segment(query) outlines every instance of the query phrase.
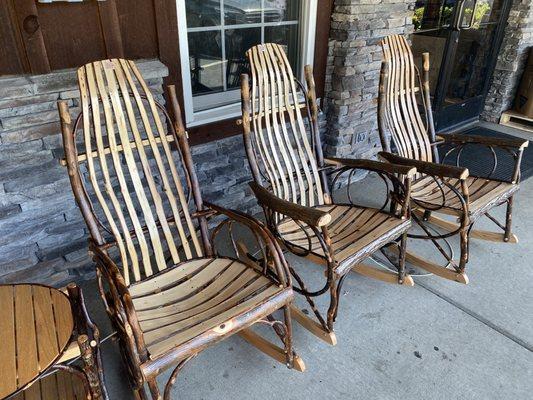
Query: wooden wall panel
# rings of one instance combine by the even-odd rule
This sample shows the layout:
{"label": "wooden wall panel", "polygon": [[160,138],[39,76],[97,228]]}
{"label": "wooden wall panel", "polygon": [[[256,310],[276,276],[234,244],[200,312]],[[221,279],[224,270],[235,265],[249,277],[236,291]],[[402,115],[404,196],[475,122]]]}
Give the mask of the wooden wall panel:
{"label": "wooden wall panel", "polygon": [[158,52],[157,35],[155,14],[153,0],[116,0],[118,15],[122,37],[125,57],[130,59],[153,58],[158,58]]}
{"label": "wooden wall panel", "polygon": [[12,7],[12,3],[8,1],[0,1],[0,75],[4,74],[7,75],[24,73],[28,68],[24,50],[20,48],[22,44],[21,42],[17,40],[17,36],[20,36],[18,29],[14,23],[14,10]]}
{"label": "wooden wall panel", "polygon": [[97,2],[92,1],[79,3],[53,3],[49,4],[41,3],[37,5],[38,17],[42,30],[51,70],[79,66],[92,61],[107,57]]}

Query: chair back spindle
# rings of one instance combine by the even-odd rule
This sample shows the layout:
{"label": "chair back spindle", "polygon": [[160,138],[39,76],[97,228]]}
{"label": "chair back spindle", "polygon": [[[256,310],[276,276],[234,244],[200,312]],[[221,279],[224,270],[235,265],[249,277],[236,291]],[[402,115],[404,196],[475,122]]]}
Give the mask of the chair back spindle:
{"label": "chair back spindle", "polygon": [[405,37],[398,35],[391,35],[382,40],[384,59],[382,69],[380,87],[379,110],[380,135],[384,150],[389,151],[390,147],[385,133],[388,127],[393,141],[400,156],[416,160],[434,162],[434,156],[428,131],[431,121],[427,120],[428,110],[425,97],[421,97],[426,114],[426,119],[421,114],[417,100],[417,94],[422,90],[420,76],[409,45]]}
{"label": "chair back spindle", "polygon": [[[91,215],[85,217],[97,221],[103,234],[108,230],[118,251],[126,284],[138,281],[168,267],[189,259],[202,256],[204,252],[198,234],[198,224],[194,222],[189,209],[188,194],[190,178],[195,173],[183,165],[183,149],[178,146],[178,133],[173,128],[165,109],[157,103],[133,61],[112,59],[89,63],[79,69],[78,74],[82,112],[78,121],[82,128],[83,134],[79,141],[86,153],[79,155],[76,149],[76,126],[73,132],[63,129],[67,161],[70,174],[75,173],[86,176],[83,189],[87,194],[83,200],[77,196],[78,203],[90,200]],[[92,232],[93,239],[102,246],[102,235],[96,235]],[[172,130],[172,134],[167,134],[168,127]],[[70,170],[74,165],[78,171]]]}
{"label": "chair back spindle", "polygon": [[[325,186],[321,178],[314,147],[314,126],[308,115],[301,113],[309,107],[305,94],[298,90],[303,88],[295,78],[287,57],[282,46],[270,43],[256,46],[247,51],[251,74],[251,90],[249,90],[247,77],[243,78],[242,90],[243,100],[243,120],[247,147],[254,177],[260,183],[265,178],[273,193],[282,199],[307,206],[321,205],[325,203]],[[308,132],[312,135],[310,140]]]}

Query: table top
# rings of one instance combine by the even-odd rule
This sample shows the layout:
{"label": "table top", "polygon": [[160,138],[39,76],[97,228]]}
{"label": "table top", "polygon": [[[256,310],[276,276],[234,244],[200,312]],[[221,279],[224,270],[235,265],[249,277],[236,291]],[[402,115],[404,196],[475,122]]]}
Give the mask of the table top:
{"label": "table top", "polygon": [[70,303],[67,295],[56,289],[40,285],[20,284],[13,285],[0,285],[0,309],[2,313],[0,320],[0,342],[2,346],[0,353],[0,399],[6,397],[34,380],[49,368],[58,359],[69,343],[74,327]]}

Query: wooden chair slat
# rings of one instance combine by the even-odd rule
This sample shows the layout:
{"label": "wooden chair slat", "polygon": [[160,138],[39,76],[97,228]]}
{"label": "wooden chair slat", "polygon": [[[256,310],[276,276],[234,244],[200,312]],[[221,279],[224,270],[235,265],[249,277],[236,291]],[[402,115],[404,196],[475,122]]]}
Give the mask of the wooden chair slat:
{"label": "wooden chair slat", "polygon": [[[125,238],[128,251],[135,280],[140,280],[140,268],[136,250],[119,201],[113,187],[105,152],[105,148],[101,126],[99,97],[94,68],[92,64],[86,64],[85,70],[90,96],[90,103],[92,111],[94,135],[99,156],[98,158],[104,181],[105,191],[111,202],[117,218],[121,226],[122,232]],[[123,272],[126,283],[130,282],[128,263],[121,235],[119,233],[111,213],[103,196],[99,195],[100,191],[95,169],[91,169],[92,161],[89,157],[88,161],[90,177],[93,189],[105,214],[107,220],[110,225],[121,254],[121,259],[123,266]],[[90,148],[91,138],[91,127],[89,119],[84,117],[84,131],[85,135],[84,140],[86,147]],[[88,99],[82,96],[81,99],[84,110],[88,110],[89,106]],[[109,154],[112,150],[109,146]],[[85,99],[88,103],[83,103]],[[84,111],[84,115],[89,111]]]}
{"label": "wooden chair slat", "polygon": [[0,351],[0,399],[15,391],[17,387],[17,370],[16,366],[15,349],[16,344],[15,341],[16,334],[15,329],[15,314],[13,298],[13,292],[14,288],[11,286],[0,286],[0,304],[2,311],[2,315],[0,319],[0,332],[2,332],[2,351]]}
{"label": "wooden chair slat", "polygon": [[[138,109],[142,119],[144,131],[146,132],[152,153],[156,162],[159,174],[162,180],[163,188],[172,210],[172,216],[178,227],[178,231],[187,258],[191,258],[192,254],[188,238],[182,226],[179,207],[170,184],[156,139],[153,133],[150,121],[137,88],[128,69],[129,64],[122,60],[116,60],[116,64],[120,63],[121,68],[116,68],[119,73],[119,82],[123,81],[123,96],[127,105],[129,104],[132,123],[135,123],[135,115],[131,109],[131,105],[125,85],[124,78],[127,80],[128,86],[134,97]],[[149,166],[146,153],[142,147],[138,145],[138,150],[142,160],[146,178],[155,204],[159,220],[162,226],[173,260],[174,264],[180,263],[180,258],[172,234],[168,225],[162,200],[156,187]],[[168,142],[164,131],[159,131],[161,137],[157,138],[162,145],[168,147]],[[139,132],[135,130],[136,139],[139,144],[143,142]],[[171,154],[168,153],[170,161],[173,161]]]}
{"label": "wooden chair slat", "polygon": [[[203,256],[203,251],[198,236],[197,231],[193,223],[187,204],[187,200],[172,154],[165,130],[159,117],[158,118],[157,108],[152,94],[134,62],[132,61],[127,61],[127,62],[137,79],[147,99],[159,133],[164,152],[169,162],[169,167],[180,202],[182,208],[181,212],[185,219],[191,239],[192,240],[198,257]],[[123,66],[126,61],[122,60]]]}
{"label": "wooden chair slat", "polygon": [[[157,268],[161,270],[165,268],[165,261],[160,244],[160,240],[152,213],[150,209],[132,150],[126,146],[123,153],[131,182],[133,186],[133,191],[130,190],[117,147],[118,142],[126,143],[130,141],[125,121],[124,113],[121,105],[116,83],[115,67],[111,60],[106,60],[95,63],[95,68],[97,83],[104,108],[108,136],[115,170],[120,186],[121,193],[129,213],[141,250],[144,272],[148,277],[154,273],[148,241],[144,233],[140,217],[143,216],[149,233],[149,239],[152,243]],[[134,202],[136,196],[140,210],[136,206]],[[118,138],[116,133],[118,130]]]}
{"label": "wooden chair slat", "polygon": [[41,287],[34,287],[33,292],[35,318],[36,332],[38,340],[38,355],[41,368],[43,368],[52,363],[61,349],[59,349],[58,335],[55,328],[54,313],[52,304],[53,300],[49,288]]}
{"label": "wooden chair slat", "polygon": [[188,202],[174,158],[174,152],[169,145],[177,140],[173,135],[169,135],[162,123],[159,110],[151,93],[134,63],[126,60],[113,59],[90,63],[79,69],[78,74],[82,102],[85,156],[77,159],[87,161],[89,181],[119,250],[125,283],[129,285],[166,268],[169,262],[175,265],[186,259],[202,256],[203,252],[195,225],[188,209]]}
{"label": "wooden chair slat", "polygon": [[[252,78],[252,121],[254,128],[256,147],[265,167],[266,172],[276,194],[283,199],[309,206],[324,203],[322,187],[318,174],[318,167],[307,137],[307,131],[301,113],[301,109],[306,107],[300,105],[299,99],[291,69],[283,50],[272,44],[267,44],[253,47],[247,53],[250,63]],[[265,121],[265,127],[261,124]]]}
{"label": "wooden chair slat", "polygon": [[70,339],[72,334],[74,323],[70,304],[67,298],[61,293],[51,290],[51,298],[54,305],[54,314],[56,329],[55,329],[60,349],[66,346]]}
{"label": "wooden chair slat", "polygon": [[38,355],[37,340],[35,329],[34,305],[33,300],[32,287],[25,285],[18,285],[14,287],[15,293],[15,301],[16,335],[17,340],[16,344],[17,350],[17,373],[19,382],[29,382],[38,375],[40,371]]}

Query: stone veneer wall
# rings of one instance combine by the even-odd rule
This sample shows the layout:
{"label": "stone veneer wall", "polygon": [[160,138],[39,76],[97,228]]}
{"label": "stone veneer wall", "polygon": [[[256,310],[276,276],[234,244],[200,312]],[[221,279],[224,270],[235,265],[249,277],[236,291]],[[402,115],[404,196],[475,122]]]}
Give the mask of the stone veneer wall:
{"label": "stone veneer wall", "polygon": [[530,0],[514,0],[512,4],[502,44],[493,76],[491,86],[489,90],[481,118],[491,122],[498,122],[502,113],[512,107],[516,93],[527,58],[529,49],[533,44],[533,2]]}
{"label": "stone veneer wall", "polygon": [[335,0],[330,37],[326,97],[328,127],[325,139],[326,144],[325,153],[331,156],[346,157],[373,158],[381,148],[377,127],[377,99],[382,53],[379,41],[388,34],[410,34],[413,30],[412,20],[414,5],[413,0]]}
{"label": "stone veneer wall", "polygon": [[[87,253],[87,230],[73,199],[66,169],[58,163],[63,156],[58,113],[55,104],[60,99],[68,100],[72,116],[80,112],[75,70],[67,70],[39,76],[9,77],[0,78],[0,282],[44,282],[55,285],[92,276],[94,269]],[[192,152],[205,198],[241,210],[255,212],[259,210],[246,183],[251,179],[240,135],[218,141],[193,147]],[[138,66],[158,100],[162,101],[163,79],[169,72],[159,60],[138,61]]]}

